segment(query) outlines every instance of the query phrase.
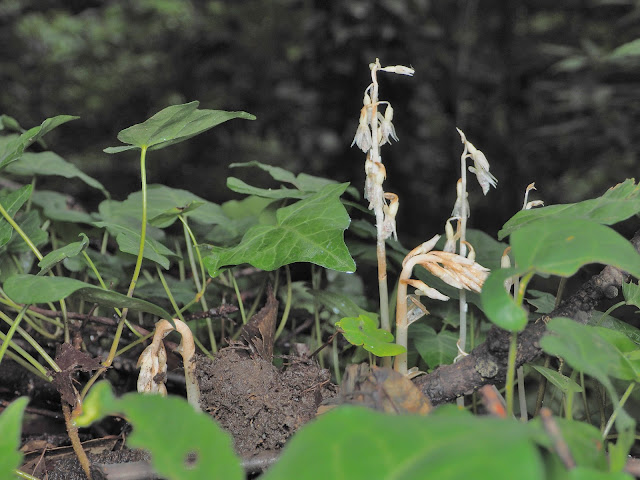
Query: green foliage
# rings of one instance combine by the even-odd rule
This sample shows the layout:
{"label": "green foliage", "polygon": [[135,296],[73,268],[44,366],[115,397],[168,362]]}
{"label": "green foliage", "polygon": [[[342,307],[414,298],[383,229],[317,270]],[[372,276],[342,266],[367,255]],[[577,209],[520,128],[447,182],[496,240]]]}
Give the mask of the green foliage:
{"label": "green foliage", "polygon": [[127,440],[128,445],[135,448],[145,448],[151,453],[153,469],[164,478],[171,480],[193,480],[207,478],[223,478],[231,480],[244,478],[243,471],[233,451],[231,437],[218,426],[207,414],[195,411],[184,399],[171,396],[166,398],[156,395],[127,394],[120,398],[114,398],[109,382],[100,382],[94,386],[84,402],[84,412],[75,422],[80,426],[86,426],[107,415],[124,414],[132,424],[134,430]]}
{"label": "green foliage", "polygon": [[308,262],[339,271],[350,272],[355,271],[355,264],[344,242],[344,230],[348,227],[350,219],[339,198],[349,184],[330,184],[310,196],[291,205],[276,210],[276,225],[257,225],[248,230],[238,246],[227,248],[213,247],[211,253],[203,260],[211,276],[217,276],[221,267],[247,263],[264,270],[273,270],[288,263],[299,262]]}
{"label": "green foliage", "polygon": [[581,266],[591,263],[601,263],[616,266],[640,278],[640,255],[626,239],[612,229],[591,221],[566,218],[544,218],[511,234],[511,243],[516,263],[521,270],[533,270],[539,273],[566,276],[574,275]]}
{"label": "green foliage", "polygon": [[118,139],[129,146],[110,147],[105,149],[106,153],[117,153],[137,148],[147,148],[151,150],[156,150],[185,141],[226,121],[236,118],[242,118],[252,120],[256,117],[245,112],[230,112],[214,110],[198,110],[199,101],[194,101],[186,104],[170,106],[157,113],[143,123],[132,126],[119,132]]}
{"label": "green foliage", "polygon": [[505,330],[514,331],[522,331],[528,322],[527,314],[523,308],[517,304],[505,289],[504,282],[511,277],[523,273],[523,270],[519,268],[506,268],[493,271],[485,281],[481,294],[483,311],[492,322]]}
{"label": "green foliage", "polygon": [[6,407],[0,416],[0,432],[3,432],[0,436],[0,478],[8,479],[13,478],[15,470],[19,467],[23,457],[22,453],[18,450],[20,446],[20,439],[21,425],[24,411],[29,401],[28,397],[20,397]]}
{"label": "green foliage", "polygon": [[172,315],[156,305],[139,299],[131,298],[117,292],[111,291],[68,277],[49,277],[25,274],[11,276],[4,284],[4,291],[11,299],[18,303],[31,304],[53,302],[66,298],[75,293],[87,301],[98,303],[105,306],[118,307],[128,307],[134,310],[151,313],[165,319],[171,319]]}
{"label": "green foliage", "polygon": [[[13,216],[22,206],[28,199],[33,189],[31,185],[26,185],[17,190],[0,199],[2,206],[7,212],[9,216]],[[10,241],[13,231],[13,227],[4,219],[0,219],[0,246],[4,246]]]}
{"label": "green foliage", "polygon": [[345,317],[336,323],[336,327],[340,328],[345,338],[352,344],[357,346],[362,345],[364,349],[380,357],[391,356],[395,356],[406,351],[405,347],[392,343],[394,339],[393,335],[389,332],[378,328],[377,322],[369,316],[360,314],[358,317]]}
{"label": "green foliage", "polygon": [[635,183],[633,179],[629,179],[609,189],[600,197],[572,204],[554,205],[520,211],[507,221],[497,235],[499,239],[503,239],[519,229],[533,222],[546,218],[559,218],[588,220],[605,225],[611,225],[623,221],[640,211],[640,186]]}
{"label": "green foliage", "polygon": [[435,329],[423,323],[416,322],[410,326],[409,334],[414,343],[416,349],[421,358],[425,361],[429,368],[432,369],[440,365],[451,364],[458,353],[457,346],[458,335],[454,332],[447,330],[436,332]]}
{"label": "green foliage", "polygon": [[565,394],[570,392],[579,393],[583,391],[583,388],[570,378],[554,370],[538,365],[533,365],[533,368],[546,378],[550,382]]}
{"label": "green foliage", "polygon": [[54,266],[68,258],[74,257],[78,255],[87,248],[89,241],[88,237],[84,233],[80,233],[81,241],[70,243],[59,249],[53,251],[46,255],[38,264],[41,269],[37,275],[43,275],[51,270]]}

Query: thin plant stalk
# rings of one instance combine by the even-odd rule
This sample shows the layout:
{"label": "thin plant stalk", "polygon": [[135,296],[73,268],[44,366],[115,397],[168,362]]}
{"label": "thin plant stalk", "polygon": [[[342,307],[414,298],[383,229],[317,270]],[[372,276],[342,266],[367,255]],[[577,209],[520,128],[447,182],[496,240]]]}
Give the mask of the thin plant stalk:
{"label": "thin plant stalk", "polygon": [[[508,355],[507,374],[505,390],[505,394],[507,417],[511,417],[513,415],[514,393],[514,385],[516,365],[517,345],[518,332],[512,332],[511,335],[509,351]],[[534,272],[529,272],[523,276],[520,282],[516,302],[518,305],[522,305],[526,288],[530,280],[533,276]]]}
{"label": "thin plant stalk", "polygon": [[290,270],[288,265],[285,265],[285,272],[287,284],[287,298],[281,320],[276,331],[274,339],[278,339],[284,329],[287,322],[291,307],[292,301],[292,286],[291,275]]}
{"label": "thin plant stalk", "polygon": [[173,308],[180,320],[184,322],[185,321],[181,311],[177,304],[173,295],[160,268],[156,264],[156,269],[157,273],[162,285]]}
{"label": "thin plant stalk", "polygon": [[[196,288],[198,292],[198,298],[204,311],[208,311],[208,305],[204,295],[208,282],[204,282],[205,274],[204,266],[200,252],[194,235],[187,222],[187,220],[181,214],[178,218],[182,221],[185,238],[185,242],[189,263]],[[213,328],[211,317],[206,317],[205,320],[212,352],[217,352],[217,344]],[[194,255],[194,249],[198,260],[198,264],[200,268],[200,274],[196,267],[196,263]],[[200,281],[202,277],[203,282]]]}
{"label": "thin plant stalk", "polygon": [[[127,296],[132,298],[140,273],[143,259],[144,249],[146,239],[147,217],[147,192],[146,169],[146,158],[147,146],[141,147],[140,160],[141,181],[142,203],[142,215],[140,239],[140,244],[135,266],[131,281],[127,292]],[[85,385],[81,393],[81,398],[84,398],[90,388],[95,382],[112,364],[116,354],[129,309],[126,306],[122,311],[116,330],[108,356],[103,363],[103,367],[98,370],[89,380]],[[106,237],[103,238],[106,244]]]}
{"label": "thin plant stalk", "polygon": [[247,318],[244,306],[239,287],[231,269],[229,269],[229,276],[235,292],[243,324],[243,325],[247,323]]}
{"label": "thin plant stalk", "polygon": [[606,439],[619,413],[622,409],[624,405],[633,391],[637,383],[633,382],[632,381],[622,396],[619,402],[608,421],[602,433],[602,440]]}
{"label": "thin plant stalk", "polygon": [[60,372],[61,370],[57,364],[46,352],[39,343],[24,330],[19,325],[23,316],[28,308],[28,305],[25,305],[18,314],[15,320],[12,320],[2,312],[0,310],[0,316],[6,323],[10,325],[10,329],[6,334],[0,347],[0,363],[4,354],[4,353],[11,342],[11,338],[16,331],[36,350],[51,367],[56,372]]}

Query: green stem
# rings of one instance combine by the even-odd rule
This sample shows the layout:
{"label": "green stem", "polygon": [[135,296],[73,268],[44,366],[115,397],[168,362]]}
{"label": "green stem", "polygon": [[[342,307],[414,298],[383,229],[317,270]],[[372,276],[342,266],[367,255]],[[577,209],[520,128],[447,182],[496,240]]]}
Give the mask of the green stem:
{"label": "green stem", "polygon": [[[24,314],[28,307],[29,306],[24,306],[14,321],[1,311],[0,312],[0,318],[10,325],[10,329],[7,333],[3,340],[3,344],[0,348],[6,350],[11,342],[11,337],[13,336],[13,332],[17,331],[43,358],[51,367],[56,372],[60,372],[61,370],[59,366],[55,362],[35,339],[19,326],[20,320]],[[2,355],[0,355],[0,363],[1,359]]]}
{"label": "green stem", "polygon": [[0,203],[0,213],[4,218],[16,231],[24,241],[29,247],[34,254],[39,260],[43,260],[43,256],[35,245],[31,240],[8,213]]}
{"label": "green stem", "polygon": [[507,418],[511,418],[513,416],[514,388],[515,371],[517,348],[517,332],[511,332],[509,352],[508,357],[507,380],[506,379],[505,394]]}
{"label": "green stem", "polygon": [[185,321],[181,311],[176,302],[174,297],[171,292],[164,276],[161,270],[157,264],[156,266],[156,270],[162,285],[173,308],[180,320]]}
{"label": "green stem", "polygon": [[[514,390],[517,350],[517,340],[518,332],[512,332],[511,335],[508,358],[506,383],[505,390],[505,394],[507,417],[510,418],[513,414]],[[516,301],[517,305],[522,305],[526,288],[534,274],[533,270],[525,274],[521,279],[517,294]]]}
{"label": "green stem", "polygon": [[14,475],[22,479],[29,480],[39,480],[38,478],[26,473],[19,470],[14,470]]}
{"label": "green stem", "polygon": [[[140,160],[141,182],[142,204],[142,210],[141,229],[139,250],[134,270],[127,294],[128,297],[132,297],[139,277],[143,260],[144,249],[146,240],[147,218],[147,192],[146,169],[146,159],[147,145],[141,148]],[[103,365],[108,368],[112,363],[115,356],[126,319],[128,308],[124,308],[116,330],[109,354]]]}
{"label": "green stem", "polygon": [[623,395],[620,400],[613,413],[609,419],[606,425],[602,434],[602,439],[605,440],[614,423],[619,413],[622,409],[627,400],[635,387],[636,383],[632,382],[628,387]]}
{"label": "green stem", "polygon": [[275,339],[277,340],[281,334],[287,322],[292,302],[292,286],[291,275],[290,270],[288,265],[285,265],[285,272],[287,284],[287,298],[283,313],[282,318],[278,327],[275,334]]}
{"label": "green stem", "polygon": [[234,275],[233,274],[232,269],[229,269],[229,277],[232,284],[238,301],[239,309],[241,314],[243,325],[247,323],[247,319],[246,314],[244,309],[244,305],[242,300],[240,291]]}
{"label": "green stem", "polygon": [[626,305],[627,301],[621,301],[612,306],[603,313],[598,320],[595,325],[600,326],[603,321],[604,321],[605,317],[619,307]]}
{"label": "green stem", "polygon": [[[320,319],[319,311],[319,307],[316,296],[314,296],[314,316],[315,326],[316,344],[316,348],[320,348],[323,344],[322,339]],[[318,273],[314,264],[312,264],[311,276],[312,284],[312,289],[315,291],[319,289],[320,285],[319,277]],[[322,352],[318,352],[318,357],[321,368],[324,368],[324,357]]]}

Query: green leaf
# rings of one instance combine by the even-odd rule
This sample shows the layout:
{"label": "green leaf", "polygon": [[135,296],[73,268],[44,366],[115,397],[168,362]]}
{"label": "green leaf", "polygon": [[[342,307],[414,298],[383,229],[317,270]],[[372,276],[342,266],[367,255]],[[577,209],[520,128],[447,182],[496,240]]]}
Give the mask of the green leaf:
{"label": "green leaf", "polygon": [[159,228],[165,228],[170,225],[172,225],[179,216],[183,215],[187,215],[203,205],[203,202],[192,201],[180,207],[173,207],[154,217],[149,220],[149,224]]}
{"label": "green leaf", "polygon": [[632,305],[640,309],[640,286],[632,282],[626,283],[622,282],[622,291],[627,305]]}
{"label": "green leaf", "polygon": [[370,317],[376,322],[378,321],[378,315],[375,313],[366,311],[355,303],[350,296],[326,290],[312,290],[311,292],[319,304],[324,306],[334,313],[342,316],[343,317],[356,317],[363,315]]}
{"label": "green leaf", "polygon": [[41,269],[38,275],[43,275],[52,269],[57,264],[68,258],[75,257],[87,248],[89,241],[88,237],[83,232],[79,236],[81,237],[81,241],[71,243],[59,249],[53,251],[46,255],[38,264]]}
{"label": "green leaf", "polygon": [[30,176],[61,176],[65,178],[78,178],[91,187],[100,190],[106,197],[110,196],[102,184],[98,181],[87,175],[70,163],[58,155],[50,151],[45,152],[33,153],[28,152],[23,154],[22,157],[8,166],[6,171],[15,175]]}
{"label": "green leaf", "polygon": [[6,407],[0,416],[0,432],[3,432],[0,436],[0,478],[7,479],[15,478],[15,471],[20,465],[24,456],[19,450],[21,442],[21,428],[24,411],[29,401],[29,397],[20,397]]}
{"label": "green leaf", "polygon": [[[46,244],[48,240],[48,232],[42,229],[42,221],[40,217],[39,212],[35,210],[31,210],[20,217],[17,222],[23,232],[31,241],[36,247],[40,247]],[[8,252],[15,253],[23,253],[27,252],[31,253],[31,249],[25,242],[21,236],[15,234],[6,246]]]}
{"label": "green leaf", "polygon": [[[116,236],[116,240],[120,251],[137,256],[139,252],[141,237],[140,232],[126,226],[114,224],[109,222],[95,222],[94,225],[100,227],[105,227],[111,234]],[[167,270],[171,264],[167,256],[176,256],[176,254],[159,242],[147,235],[145,239],[145,247],[143,253],[143,258],[157,263]]]}
{"label": "green leaf", "polygon": [[58,301],[72,294],[77,293],[85,300],[109,307],[127,307],[133,310],[150,313],[168,320],[173,316],[160,307],[140,299],[127,297],[127,296],[113,291],[105,290],[101,288],[75,279],[64,277],[55,277],[21,274],[10,277],[4,284],[4,291],[14,302],[22,304],[34,304]]}
{"label": "green leaf", "polygon": [[565,218],[570,220],[577,219],[590,220],[594,222],[606,225],[611,225],[629,218],[640,211],[640,185],[636,185],[633,179],[628,179],[623,182],[611,188],[600,197],[572,204],[562,204],[520,211],[507,221],[498,234],[498,238],[502,239],[519,229],[533,222],[546,218]]}
{"label": "green leaf", "polygon": [[409,326],[409,336],[413,341],[416,349],[421,358],[425,361],[430,369],[445,364],[451,364],[458,353],[457,348],[458,335],[453,332],[445,330],[438,333],[431,327],[421,322],[417,322]]}
{"label": "green leaf", "polygon": [[588,220],[562,218],[545,218],[518,230],[511,235],[511,243],[516,264],[522,269],[563,276],[572,276],[583,265],[591,263],[600,263],[617,267],[640,278],[640,256],[629,241],[610,228]]}
{"label": "green leaf", "polygon": [[[272,166],[255,161],[240,163],[232,163],[229,168],[237,168],[256,167],[268,173],[274,180],[291,184],[301,192],[314,193],[320,190],[330,184],[336,184],[337,182],[333,180],[301,173],[296,176],[291,172],[280,167]],[[246,190],[238,193],[248,193],[247,188],[252,189],[254,188],[239,180],[234,178],[234,180],[229,188],[236,191],[235,188],[242,188]],[[355,198],[359,198],[359,192],[353,187],[348,187],[346,191]],[[263,193],[261,196],[265,196],[265,189],[255,189]],[[284,189],[288,192],[296,192],[292,190]],[[295,198],[304,198],[302,197],[292,197]]]}
{"label": "green leaf", "polygon": [[[127,443],[130,447],[146,449],[150,452],[153,469],[163,478],[170,480],[191,480],[212,479],[241,480],[245,478],[243,469],[233,450],[231,437],[218,426],[208,414],[197,412],[182,398],[173,396],[146,395],[135,393],[130,393],[115,399],[109,383],[105,381],[97,384],[91,389],[83,405],[83,413],[75,422],[80,426],[87,426],[94,421],[107,415],[116,414],[124,414],[133,427],[133,432],[127,437]],[[195,455],[193,463],[187,462],[191,455]]]}
{"label": "green leaf", "polygon": [[309,196],[309,194],[299,190],[282,187],[275,189],[254,187],[235,177],[227,177],[227,187],[234,192],[249,195],[253,195],[266,198],[275,199],[282,199],[289,198],[302,199]]}
{"label": "green leaf", "polygon": [[42,208],[44,216],[52,220],[64,222],[92,224],[94,221],[90,214],[77,210],[71,208],[68,203],[69,197],[58,192],[42,190],[36,190],[33,194],[32,199],[32,203]]}
{"label": "green leaf", "polygon": [[[619,405],[619,398],[609,377],[637,381],[637,372],[634,368],[638,361],[630,362],[625,353],[619,350],[617,345],[608,339],[610,334],[619,334],[616,340],[623,342],[624,335],[611,330],[584,325],[567,318],[560,317],[551,319],[547,325],[547,331],[551,333],[546,335],[540,341],[542,349],[549,354],[562,357],[570,366],[583,372],[597,379],[607,390],[615,406]],[[621,409],[617,421],[618,428],[623,429],[634,423],[627,413]],[[609,334],[603,334],[603,330],[607,330]]]}
{"label": "green leaf", "polygon": [[[13,218],[14,216],[21,207],[28,199],[32,191],[32,185],[29,184],[24,186],[17,190],[0,199],[0,202],[7,213]],[[13,228],[3,217],[0,217],[0,247],[6,245],[11,239]]]}
{"label": "green leaf", "polygon": [[634,477],[629,474],[621,472],[609,472],[601,471],[585,467],[578,466],[566,472],[566,479],[569,480],[633,480]]}
{"label": "green leaf", "polygon": [[343,479],[356,480],[389,479],[416,480],[432,479],[447,480],[472,478],[480,480],[540,480],[544,478],[544,469],[531,433],[531,429],[519,422],[477,417],[453,410],[424,417],[409,415],[390,416],[358,407],[341,406],[326,413],[302,428],[286,445],[279,461],[262,476],[263,480],[297,479]]}
{"label": "green leaf", "polygon": [[19,159],[30,145],[39,140],[47,133],[59,126],[69,121],[79,118],[80,117],[65,115],[60,115],[45,120],[40,126],[34,127],[23,133],[12,141],[10,147],[5,147],[4,151],[0,154],[0,170],[4,168],[11,163]]}
{"label": "green leaf", "polygon": [[631,41],[621,45],[614,49],[608,56],[608,58],[616,60],[620,60],[625,59],[630,56],[640,56],[640,37]]}
{"label": "green leaf", "polygon": [[507,292],[504,286],[504,282],[509,278],[515,275],[518,275],[526,271],[521,268],[508,268],[493,270],[483,285],[481,294],[482,308],[484,312],[490,320],[499,327],[512,332],[518,332],[524,329],[528,320],[526,311],[516,303],[512,296]]}
{"label": "green leaf", "polygon": [[533,365],[533,368],[546,378],[550,382],[558,388],[563,394],[567,394],[571,392],[579,393],[583,391],[582,387],[570,378],[554,370],[538,365]]}
{"label": "green leaf", "polygon": [[328,185],[318,192],[289,206],[278,209],[276,215],[277,225],[257,225],[248,230],[239,245],[229,248],[214,247],[212,251],[204,260],[210,275],[215,276],[221,267],[247,263],[264,270],[274,270],[282,265],[298,262],[310,262],[326,268],[342,271],[355,271],[355,264],[344,242],[344,230],[348,227],[350,219],[339,198],[349,184]]}
{"label": "green leaf", "polygon": [[527,292],[528,297],[526,299],[527,303],[528,303],[536,308],[536,312],[542,314],[549,313],[554,310],[555,306],[555,300],[556,298],[553,294],[532,289],[528,289]]}
{"label": "green leaf", "polygon": [[131,126],[119,132],[118,139],[129,146],[110,147],[105,149],[105,153],[118,153],[130,149],[146,147],[150,150],[157,150],[184,141],[227,121],[236,118],[254,120],[256,116],[243,112],[229,112],[217,110],[198,110],[199,101],[194,101],[186,104],[176,105],[165,108],[142,123]]}
{"label": "green leaf", "polygon": [[394,339],[393,335],[389,332],[378,328],[376,321],[368,316],[364,315],[356,317],[346,317],[335,323],[336,327],[340,328],[345,338],[352,344],[358,346],[362,345],[364,349],[379,357],[394,356],[406,352],[406,347],[392,343]]}
{"label": "green leaf", "polygon": [[584,325],[567,318],[559,317],[551,320],[547,325],[547,330],[554,334],[544,336],[541,341],[541,345],[544,351],[550,354],[563,357],[573,368],[578,369],[594,377],[604,384],[603,379],[610,376],[623,380],[629,380],[638,381],[638,376],[633,366],[625,357],[624,353],[636,350],[637,346],[623,334],[606,328]]}
{"label": "green leaf", "polygon": [[[601,470],[605,470],[608,466],[608,461],[602,440],[600,430],[592,425],[585,422],[570,420],[560,417],[554,417],[554,421],[559,428],[560,432],[577,464],[583,467],[589,467]],[[540,444],[553,452],[554,446],[553,441],[542,424],[540,417],[536,417],[529,422],[529,426],[538,432],[537,439]],[[550,476],[547,478],[562,479],[567,471],[562,467],[562,476]]]}

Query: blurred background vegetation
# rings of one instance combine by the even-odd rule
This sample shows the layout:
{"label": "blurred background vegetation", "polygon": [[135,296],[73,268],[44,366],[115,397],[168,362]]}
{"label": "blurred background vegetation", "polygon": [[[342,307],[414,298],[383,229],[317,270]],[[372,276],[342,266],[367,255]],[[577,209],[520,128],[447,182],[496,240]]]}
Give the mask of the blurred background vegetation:
{"label": "blurred background vegetation", "polygon": [[[577,201],[602,194],[605,189],[635,174],[640,126],[640,52],[624,55],[617,48],[640,37],[640,4],[635,0],[343,0],[206,1],[202,0],[1,0],[0,5],[0,112],[13,116],[27,129],[56,114],[81,115],[81,119],[57,129],[46,137],[52,149],[104,183],[116,200],[139,188],[138,162],[134,154],[109,156],[101,152],[104,147],[117,145],[116,133],[171,104],[200,100],[202,108],[248,111],[258,117],[255,122],[230,122],[190,141],[150,155],[148,181],[188,189],[217,203],[234,197],[225,185],[230,163],[256,160],[284,168],[351,182],[360,190],[364,183],[364,157],[358,149],[349,147],[356,129],[363,92],[369,81],[368,64],[378,56],[383,64],[411,64],[417,72],[413,78],[381,74],[381,98],[393,102],[399,143],[382,151],[388,174],[385,189],[400,194],[399,235],[407,247],[441,232],[453,205],[462,146],[454,127],[462,128],[471,142],[484,151],[500,184],[484,198],[476,182],[470,185],[471,225],[493,235],[521,205],[526,184],[536,181],[538,197],[548,204]],[[64,189],[92,208],[101,200],[75,183],[64,183]],[[244,170],[233,173],[257,183],[256,173]]]}

